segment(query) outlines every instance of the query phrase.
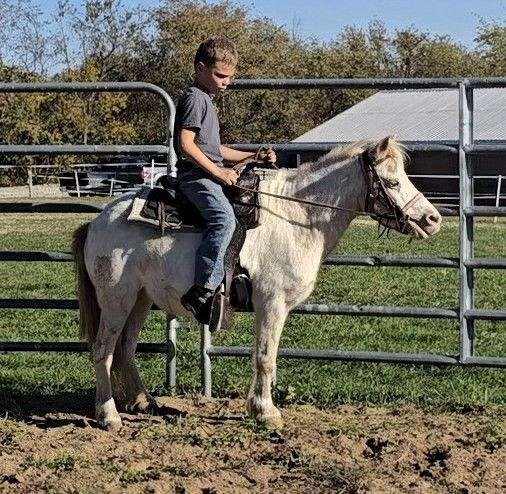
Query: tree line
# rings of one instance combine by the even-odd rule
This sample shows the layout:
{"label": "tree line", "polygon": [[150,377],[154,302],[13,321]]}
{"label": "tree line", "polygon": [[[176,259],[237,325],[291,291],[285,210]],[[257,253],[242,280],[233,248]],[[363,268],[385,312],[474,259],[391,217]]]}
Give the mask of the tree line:
{"label": "tree line", "polygon": [[[410,26],[390,32],[381,20],[372,20],[366,29],[349,26],[337,32],[331,41],[324,42],[303,38],[296,30],[278,25],[270,19],[253,15],[248,8],[227,0],[211,4],[201,0],[164,0],[154,8],[128,7],[120,0],[84,0],[77,6],[68,0],[59,0],[55,12],[45,13],[31,0],[5,0],[0,6],[0,81],[5,82],[71,81],[144,81],[159,85],[175,99],[191,81],[195,49],[201,41],[212,35],[226,35],[236,42],[240,55],[237,78],[328,78],[506,76],[506,28],[504,22],[480,20],[476,28],[475,47],[471,49],[446,36],[432,34]],[[0,141],[5,144],[108,144],[161,143],[164,138],[164,111],[155,96],[123,93],[53,94],[0,94]],[[272,142],[290,140],[372,94],[371,90],[289,90],[283,91],[249,90],[227,92],[218,102],[223,142]],[[55,158],[36,158],[37,162],[70,163],[77,158],[59,157]],[[1,163],[33,163],[34,158],[2,157]]]}

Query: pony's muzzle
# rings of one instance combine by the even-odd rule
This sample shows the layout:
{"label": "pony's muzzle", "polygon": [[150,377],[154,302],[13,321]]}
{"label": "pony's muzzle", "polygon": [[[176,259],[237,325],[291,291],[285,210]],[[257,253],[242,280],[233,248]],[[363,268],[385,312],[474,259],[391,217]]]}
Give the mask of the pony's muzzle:
{"label": "pony's muzzle", "polygon": [[438,211],[434,209],[433,211],[427,214],[423,215],[418,225],[424,230],[427,235],[433,235],[437,233],[440,229],[442,221],[442,218]]}

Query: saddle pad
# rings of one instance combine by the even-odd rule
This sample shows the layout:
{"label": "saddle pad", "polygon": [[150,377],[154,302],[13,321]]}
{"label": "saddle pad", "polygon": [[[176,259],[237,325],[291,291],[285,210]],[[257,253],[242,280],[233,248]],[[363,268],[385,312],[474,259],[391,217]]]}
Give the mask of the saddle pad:
{"label": "saddle pad", "polygon": [[160,203],[149,198],[150,194],[153,190],[148,187],[142,187],[136,194],[132,203],[131,209],[127,218],[128,221],[138,222],[161,228],[158,210],[159,206],[164,208],[163,223],[163,229],[167,229],[176,232],[199,232],[201,230],[192,225],[184,224],[183,220],[175,207],[169,204]]}

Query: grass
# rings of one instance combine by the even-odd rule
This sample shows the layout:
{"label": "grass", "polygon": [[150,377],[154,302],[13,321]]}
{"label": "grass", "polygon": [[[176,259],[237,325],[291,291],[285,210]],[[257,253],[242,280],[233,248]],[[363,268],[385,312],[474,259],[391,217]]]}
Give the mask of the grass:
{"label": "grass", "polygon": [[[505,404],[504,371],[493,369],[352,363],[328,363],[280,359],[275,394],[278,403],[310,403],[323,406],[351,403],[379,404],[400,403],[457,409],[474,405]],[[458,353],[458,321],[426,319],[291,315],[288,320],[281,341],[282,347],[441,353],[454,355]],[[310,302],[455,308],[458,304],[458,272],[454,269],[341,267],[323,267]],[[10,402],[20,403],[23,399],[35,396],[50,396],[66,393],[91,396],[94,380],[92,367],[86,355],[43,353],[11,353],[0,355],[0,394]],[[71,234],[75,227],[94,216],[85,214],[2,214],[0,218],[0,250],[69,250]],[[429,241],[408,243],[405,237],[395,234],[389,239],[376,239],[376,226],[370,221],[359,220],[351,226],[336,250],[336,254],[397,254],[419,256],[458,257],[458,222],[447,218],[441,232]],[[0,298],[71,298],[75,296],[72,264],[68,263],[25,263],[3,262],[0,266]],[[0,310],[0,340],[76,340],[78,320],[76,311]],[[197,326],[186,321],[178,333],[178,393],[192,393],[199,389],[199,335]],[[213,394],[223,396],[245,395],[251,375],[248,359],[217,358],[213,360]],[[477,308],[505,308],[506,273],[499,270],[477,270],[475,278],[475,304]],[[476,221],[476,257],[504,257],[506,253],[506,222]],[[476,321],[476,355],[506,356],[506,322]],[[221,345],[250,345],[252,340],[252,315],[237,315],[232,331],[214,336],[213,343]],[[146,382],[156,393],[164,393],[164,356],[140,355],[138,359]],[[163,341],[165,325],[163,313],[152,312],[141,335],[142,341]]]}
{"label": "grass", "polygon": [[70,471],[74,469],[77,461],[75,457],[68,453],[59,453],[58,455],[53,457],[47,458],[40,458],[32,456],[28,457],[25,464],[21,466],[26,468],[31,466],[37,468],[45,467],[55,471],[55,472],[62,471]]}

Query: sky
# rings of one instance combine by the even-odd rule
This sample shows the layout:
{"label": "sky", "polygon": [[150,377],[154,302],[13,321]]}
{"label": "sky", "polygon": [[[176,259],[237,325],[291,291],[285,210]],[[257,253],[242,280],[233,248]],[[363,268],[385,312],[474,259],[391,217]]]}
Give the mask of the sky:
{"label": "sky", "polygon": [[314,37],[320,40],[328,41],[346,25],[366,26],[373,19],[381,19],[390,30],[412,25],[423,31],[428,31],[433,34],[448,34],[455,40],[472,48],[477,24],[480,18],[506,21],[506,0],[500,0],[414,0],[279,0],[275,1],[263,0],[251,0],[252,11],[271,18],[289,28],[294,25],[298,28],[298,32],[304,37]]}
{"label": "sky", "polygon": [[[432,34],[448,34],[453,40],[461,43],[470,48],[474,46],[475,33],[480,18],[506,23],[506,0],[346,0],[235,0],[232,2],[248,7],[253,17],[268,17],[277,24],[297,33],[304,38],[313,38],[320,41],[330,41],[346,24],[365,28],[372,19],[382,20],[389,30],[413,26],[422,31],[426,31]],[[127,6],[142,5],[150,8],[159,4],[159,0],[123,0]],[[41,8],[47,12],[56,5],[57,0],[39,0]],[[80,0],[70,0],[79,5]],[[208,3],[218,3],[214,0],[208,0]]]}

